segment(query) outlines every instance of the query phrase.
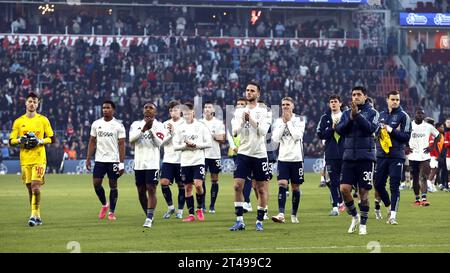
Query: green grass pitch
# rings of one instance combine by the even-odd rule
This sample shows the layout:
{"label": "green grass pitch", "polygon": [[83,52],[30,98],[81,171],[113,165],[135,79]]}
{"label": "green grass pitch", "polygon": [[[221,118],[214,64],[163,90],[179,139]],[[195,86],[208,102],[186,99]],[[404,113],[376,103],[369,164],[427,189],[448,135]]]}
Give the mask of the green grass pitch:
{"label": "green grass pitch", "polygon": [[[119,179],[119,200],[116,210],[117,222],[97,219],[100,205],[93,189],[90,175],[47,175],[45,185],[42,191],[41,212],[44,225],[31,228],[26,225],[30,213],[27,192],[18,175],[0,175],[0,252],[71,252],[70,242],[75,241],[79,244],[81,252],[240,252],[248,253],[261,252],[329,252],[337,253],[346,252],[367,253],[372,251],[389,252],[450,252],[450,193],[440,192],[429,194],[430,207],[413,207],[412,202],[414,198],[412,190],[401,191],[400,211],[398,216],[399,226],[392,226],[374,219],[373,204],[373,190],[370,195],[371,207],[368,223],[368,235],[346,234],[351,218],[345,213],[337,217],[328,216],[330,209],[328,188],[318,188],[319,177],[317,174],[307,174],[305,183],[301,186],[302,192],[299,213],[300,224],[291,224],[289,215],[285,224],[274,223],[270,220],[264,222],[264,232],[256,232],[254,228],[256,212],[245,213],[246,231],[232,232],[227,230],[234,223],[233,189],[231,175],[221,175],[218,200],[216,206],[216,215],[205,213],[205,222],[184,223],[174,218],[167,220],[161,218],[167,207],[158,186],[158,204],[152,228],[146,230],[142,227],[145,217],[138,202],[133,175],[126,175]],[[269,216],[276,215],[278,206],[277,199],[278,188],[275,181],[271,180],[270,187]],[[288,198],[286,214],[290,215],[291,199]],[[173,197],[176,203],[177,189],[172,186]],[[208,193],[207,202],[209,205],[209,192],[210,184],[208,178],[207,183]],[[253,208],[256,208],[255,198],[252,191]],[[110,193],[106,182],[104,184],[107,195]],[[383,216],[387,215],[383,208]]]}

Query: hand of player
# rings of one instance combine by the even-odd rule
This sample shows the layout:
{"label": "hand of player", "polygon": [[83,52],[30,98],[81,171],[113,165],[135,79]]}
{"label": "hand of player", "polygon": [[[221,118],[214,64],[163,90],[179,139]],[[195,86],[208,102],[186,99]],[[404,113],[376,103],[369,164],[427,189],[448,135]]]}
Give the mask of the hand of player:
{"label": "hand of player", "polygon": [[385,125],[385,128],[389,134],[390,133],[394,130],[393,129],[391,126],[388,125]]}
{"label": "hand of player", "polygon": [[24,145],[27,144],[28,140],[27,136],[23,135],[25,136],[20,137],[20,144]]}
{"label": "hand of player", "polygon": [[28,147],[25,147],[31,149],[35,147],[39,144],[39,139],[37,137],[33,136],[29,138],[28,137],[28,141],[26,145]]}
{"label": "hand of player", "polygon": [[424,148],[423,152],[426,154],[430,153],[432,149],[432,147],[431,147],[427,146],[429,147]]}
{"label": "hand of player", "polygon": [[356,103],[352,102],[351,102],[350,106],[351,108],[350,119],[352,119],[353,120],[356,116],[358,113],[358,108]]}
{"label": "hand of player", "polygon": [[168,123],[167,126],[167,128],[170,134],[173,134],[174,130],[173,125],[170,123]]}
{"label": "hand of player", "polygon": [[250,116],[249,112],[245,112],[243,116],[245,122],[249,122],[250,120]]}
{"label": "hand of player", "polygon": [[189,149],[195,149],[196,148],[196,144],[193,143],[186,140],[185,143]]}
{"label": "hand of player", "polygon": [[152,128],[153,120],[155,119],[151,118],[145,118],[146,123],[142,129],[142,132],[144,132]]}
{"label": "hand of player", "polygon": [[221,141],[225,140],[224,136],[221,134],[215,134],[213,137],[214,140],[217,141]]}
{"label": "hand of player", "polygon": [[339,122],[339,118],[334,118],[333,121],[332,127],[334,130]]}
{"label": "hand of player", "polygon": [[91,169],[91,160],[90,159],[86,159],[85,166],[88,171],[92,170]]}
{"label": "hand of player", "polygon": [[290,112],[283,112],[282,115],[282,119],[284,123],[286,123],[291,120],[292,116],[292,113]]}
{"label": "hand of player", "polygon": [[413,152],[412,148],[408,147],[406,147],[405,150],[406,155],[408,155],[412,153]]}
{"label": "hand of player", "polygon": [[119,171],[118,170],[119,177],[123,175],[125,170],[124,165],[124,163],[119,163],[118,167]]}
{"label": "hand of player", "polygon": [[238,152],[238,148],[236,147],[234,148],[233,149],[234,153],[237,153]]}

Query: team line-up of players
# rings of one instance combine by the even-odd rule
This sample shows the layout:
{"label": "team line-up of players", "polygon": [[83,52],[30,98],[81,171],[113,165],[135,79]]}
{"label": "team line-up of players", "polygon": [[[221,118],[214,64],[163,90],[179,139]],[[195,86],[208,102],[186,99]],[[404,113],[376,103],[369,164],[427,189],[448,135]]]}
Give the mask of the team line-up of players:
{"label": "team line-up of players", "polygon": [[[245,89],[245,98],[238,99],[231,124],[231,132],[226,131],[223,122],[215,117],[213,104],[207,101],[203,106],[203,120],[195,119],[194,105],[190,103],[181,104],[175,101],[168,103],[170,119],[162,123],[156,120],[157,110],[153,103],[146,103],[143,108],[143,119],[132,123],[129,132],[129,141],[134,145],[134,173],[140,203],[146,215],[144,227],[151,228],[156,206],[156,189],[159,182],[169,210],[162,217],[168,219],[174,214],[184,222],[205,221],[205,173],[209,171],[211,175],[211,191],[209,213],[215,213],[215,205],[219,190],[219,180],[221,152],[220,145],[227,140],[230,146],[229,153],[235,160],[234,184],[236,221],[228,230],[236,231],[245,229],[244,212],[253,210],[250,203],[250,192],[253,187],[258,200],[256,231],[263,231],[263,220],[267,219],[268,191],[268,181],[273,177],[270,163],[276,159],[273,153],[267,151],[267,134],[271,129],[271,141],[278,144],[278,214],[270,218],[275,222],[285,223],[285,208],[289,182],[292,190],[291,223],[299,223],[297,216],[301,195],[300,186],[304,181],[303,160],[303,136],[305,129],[305,120],[293,113],[295,102],[290,96],[281,100],[281,116],[273,121],[272,113],[259,99],[261,92],[260,85],[251,81]],[[342,99],[336,95],[328,97],[329,109],[322,117],[317,128],[317,135],[324,141],[326,168],[330,179],[329,186],[332,202],[331,216],[336,216],[346,209],[352,218],[348,233],[354,233],[358,227],[361,235],[367,234],[367,223],[369,208],[369,192],[375,179],[375,214],[377,219],[382,219],[380,207],[382,201],[388,212],[387,223],[396,225],[400,194],[399,188],[402,177],[405,160],[410,161],[417,206],[428,206],[426,181],[430,172],[430,151],[437,150],[437,143],[449,146],[450,134],[444,138],[431,124],[424,122],[425,114],[419,107],[412,122],[400,105],[400,94],[396,90],[387,94],[388,109],[379,113],[373,108],[365,88],[358,86],[351,90],[352,100],[348,108],[342,112]],[[102,205],[98,218],[116,220],[115,210],[118,197],[117,181],[124,171],[126,131],[122,123],[114,118],[115,104],[111,101],[103,101],[103,117],[92,123],[85,167],[91,171],[91,159],[95,150],[95,163],[92,171],[94,189]],[[10,138],[10,145],[21,145],[20,157],[23,181],[29,190],[31,214],[28,222],[29,226],[41,225],[40,208],[40,189],[43,184],[46,164],[44,145],[53,143],[53,132],[47,117],[35,113],[40,99],[31,92],[26,99],[26,114],[15,120]],[[178,186],[178,209],[174,207],[170,186],[174,181]],[[108,203],[102,183],[105,174],[109,177],[110,194]],[[352,189],[357,189],[359,194],[359,213],[352,196]],[[430,147],[429,136],[440,137]],[[390,183],[390,197],[385,187],[388,176]],[[183,210],[186,203],[189,213],[184,219]],[[164,148],[164,156],[160,164],[160,148]],[[197,205],[195,210],[194,189]]]}

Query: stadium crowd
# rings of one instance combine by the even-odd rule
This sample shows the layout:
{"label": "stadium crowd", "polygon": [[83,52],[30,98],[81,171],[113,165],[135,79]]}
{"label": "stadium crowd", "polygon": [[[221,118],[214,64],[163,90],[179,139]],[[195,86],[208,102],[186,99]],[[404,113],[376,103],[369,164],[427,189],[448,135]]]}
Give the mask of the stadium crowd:
{"label": "stadium crowd", "polygon": [[[291,95],[297,102],[295,112],[307,117],[307,128],[304,140],[305,156],[322,156],[321,143],[314,133],[318,120],[326,108],[326,97],[335,92],[349,102],[348,91],[354,85],[363,85],[375,94],[381,77],[386,73],[396,76],[401,83],[405,82],[406,70],[391,65],[388,61],[390,53],[385,50],[383,44],[384,29],[378,23],[384,19],[384,13],[358,13],[353,22],[355,27],[360,27],[366,47],[362,51],[352,47],[346,47],[334,49],[284,45],[261,48],[254,46],[231,47],[227,45],[212,45],[205,36],[185,36],[184,40],[176,36],[150,36],[148,45],[133,45],[128,48],[122,48],[115,42],[106,47],[88,44],[79,39],[74,46],[58,45],[43,46],[10,44],[7,39],[0,40],[0,113],[1,129],[4,133],[10,130],[12,120],[23,112],[24,97],[29,90],[37,91],[43,98],[42,113],[49,117],[53,126],[71,159],[85,158],[89,124],[101,116],[101,102],[110,97],[118,106],[116,115],[128,128],[132,122],[140,117],[140,111],[136,111],[136,107],[146,101],[153,101],[159,107],[159,120],[168,119],[166,104],[173,99],[185,101],[200,97],[205,101],[210,100],[224,109],[226,105],[233,105],[236,98],[242,95],[245,83],[254,79],[261,83],[266,95],[263,99],[270,105],[278,105],[282,97]],[[64,26],[71,22],[71,33],[90,33],[93,25],[96,33],[114,34],[120,27],[123,34],[140,34],[147,27],[148,33],[156,35],[169,33],[190,35],[198,25],[185,9],[173,7],[170,11],[150,13],[144,21],[139,21],[136,17],[121,15],[114,24],[110,15],[92,17],[87,13],[75,11],[63,18],[52,15],[41,17],[42,33],[65,33]],[[333,20],[307,21],[302,24],[287,21],[285,25],[269,18],[263,18],[248,30],[250,36],[269,36],[271,29],[276,37],[291,36],[297,29],[299,37],[319,37],[321,32],[331,37],[340,31]],[[215,32],[221,29],[227,30],[224,35],[240,36],[243,29],[231,21],[218,18]],[[35,32],[34,26],[18,16],[16,25],[18,32]],[[371,94],[377,107],[385,107],[385,98]],[[8,23],[1,23],[2,32],[8,32]],[[10,150],[11,157],[17,156],[18,150]],[[132,151],[129,146],[126,153],[130,156]],[[417,104],[418,96],[411,96]],[[441,111],[449,111],[443,106]],[[428,78],[434,75],[429,71]],[[208,35],[218,34],[211,31]],[[169,14],[169,18],[160,16]]]}
{"label": "stadium crowd", "polygon": [[[1,70],[1,118],[2,130],[10,130],[13,118],[21,114],[25,94],[31,90],[38,90],[43,99],[42,112],[50,118],[55,129],[65,132],[61,139],[67,141],[67,145],[77,150],[77,158],[85,156],[89,125],[101,115],[101,103],[106,98],[110,98],[118,104],[117,117],[122,120],[127,128],[140,114],[136,107],[146,101],[153,101],[159,108],[161,121],[167,118],[166,103],[172,99],[191,100],[196,96],[202,96],[203,101],[210,100],[225,109],[225,105],[233,105],[236,98],[242,95],[243,88],[241,84],[253,79],[260,81],[267,95],[264,99],[271,105],[277,105],[282,97],[291,95],[297,102],[295,113],[306,115],[308,120],[305,138],[305,153],[309,156],[321,156],[320,141],[314,137],[314,129],[326,106],[325,96],[335,92],[348,100],[348,90],[355,85],[363,85],[374,91],[385,66],[386,57],[381,48],[368,48],[360,53],[357,48],[344,47],[336,49],[281,46],[268,48],[249,46],[234,49],[227,46],[213,46],[204,38],[196,37],[185,40],[172,37],[167,44],[161,39],[152,39],[148,46],[132,46],[128,49],[121,49],[115,42],[108,47],[91,46],[80,40],[73,48],[64,45],[48,46],[12,45],[3,39],[0,54],[2,62]],[[383,98],[375,98],[375,103],[383,105]]]}

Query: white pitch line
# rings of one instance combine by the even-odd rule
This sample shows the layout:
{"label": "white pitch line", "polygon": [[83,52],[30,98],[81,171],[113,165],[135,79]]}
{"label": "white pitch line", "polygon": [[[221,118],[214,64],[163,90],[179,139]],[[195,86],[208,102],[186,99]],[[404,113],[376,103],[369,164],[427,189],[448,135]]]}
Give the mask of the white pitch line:
{"label": "white pitch line", "polygon": [[[279,250],[297,250],[320,249],[346,249],[361,248],[369,250],[367,245],[350,245],[346,246],[313,246],[291,247],[286,247],[264,248],[241,248],[219,249],[208,249],[208,251],[198,250],[175,250],[177,251],[169,250],[141,251],[129,251],[129,253],[200,253],[221,252],[225,252],[234,251],[238,252],[253,251],[257,251],[270,250],[274,251]],[[431,247],[449,247],[450,252],[450,244],[408,244],[386,245],[380,244],[380,249],[387,248],[408,248]]]}

